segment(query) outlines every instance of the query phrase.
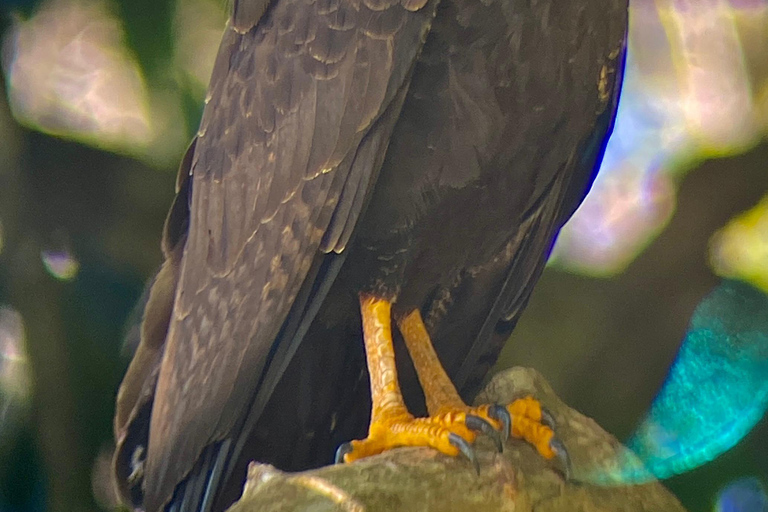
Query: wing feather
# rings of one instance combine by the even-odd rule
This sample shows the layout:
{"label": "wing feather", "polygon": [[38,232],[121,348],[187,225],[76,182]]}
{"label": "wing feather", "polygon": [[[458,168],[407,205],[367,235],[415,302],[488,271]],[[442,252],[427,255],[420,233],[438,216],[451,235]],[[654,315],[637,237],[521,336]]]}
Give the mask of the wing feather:
{"label": "wing feather", "polygon": [[[206,446],[227,437],[246,412],[270,360],[276,338],[319,250],[324,233],[354,225],[381,161],[376,155],[354,158],[365,135],[404,89],[439,0],[417,2],[354,0],[237,0],[220,48],[192,160],[192,190],[189,231],[152,410],[145,481],[145,507],[151,511],[160,509],[171,497],[175,486],[190,472]],[[335,214],[341,198],[346,196],[343,211]],[[386,142],[377,140],[377,153]],[[388,115],[392,125],[398,115]]]}
{"label": "wing feather", "polygon": [[552,247],[561,228],[579,206],[589,190],[600,167],[608,141],[614,127],[623,80],[626,57],[627,42],[626,35],[609,64],[613,67],[611,83],[607,84],[610,96],[596,117],[591,136],[579,147],[568,165],[576,172],[560,173],[528,213],[521,227],[521,234],[515,250],[516,256],[510,263],[504,274],[504,280],[498,295],[478,334],[454,375],[454,381],[465,396],[471,398],[478,391],[484,377],[491,368],[525,308],[535,285],[544,269]]}

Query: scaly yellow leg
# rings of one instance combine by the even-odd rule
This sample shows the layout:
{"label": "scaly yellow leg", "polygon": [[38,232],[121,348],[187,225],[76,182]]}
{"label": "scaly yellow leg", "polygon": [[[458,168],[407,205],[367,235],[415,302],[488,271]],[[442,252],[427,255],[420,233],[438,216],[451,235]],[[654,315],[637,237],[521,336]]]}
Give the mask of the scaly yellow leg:
{"label": "scaly yellow leg", "polygon": [[[502,422],[491,414],[489,404],[471,408],[464,403],[440,362],[434,348],[419,310],[414,310],[408,314],[398,319],[398,324],[415,367],[424,392],[428,411],[431,416],[446,416],[461,421],[466,421],[466,415],[477,416],[491,423],[497,428],[502,428]],[[525,440],[534,446],[543,457],[550,459],[556,455],[551,445],[555,433],[549,426],[542,424],[542,409],[540,403],[531,396],[516,400],[505,407],[510,417],[511,431],[504,434]]]}
{"label": "scaly yellow leg", "polygon": [[555,457],[551,444],[553,436],[552,429],[541,423],[542,411],[538,402],[529,397],[514,402],[505,408],[488,406],[468,407],[462,400],[439,361],[418,310],[401,317],[398,322],[424,391],[430,416],[426,418],[415,418],[407,411],[398,383],[391,327],[391,303],[370,295],[361,295],[360,299],[365,347],[370,379],[372,402],[371,422],[367,439],[353,441],[340,447],[337,458],[346,462],[373,455],[398,446],[430,446],[448,455],[455,456],[462,452],[470,458],[477,467],[477,462],[470,447],[479,429],[499,439],[496,431],[506,425],[513,436],[522,438],[533,444],[545,458]]}
{"label": "scaly yellow leg", "polygon": [[424,392],[427,408],[430,415],[437,415],[443,408],[453,408],[457,409],[466,408],[464,403],[440,362],[420,314],[419,310],[414,310],[409,314],[398,319],[398,325],[405,341],[409,353],[416,369],[419,380]]}
{"label": "scaly yellow leg", "polygon": [[373,455],[398,446],[430,446],[445,454],[453,456],[458,455],[459,449],[451,443],[451,434],[455,433],[464,438],[474,439],[474,433],[465,427],[449,430],[443,427],[437,418],[414,418],[408,411],[404,403],[398,382],[391,328],[391,305],[388,301],[368,295],[360,295],[360,302],[363,321],[363,333],[370,379],[372,403],[372,411],[368,437],[363,440],[357,440],[342,446],[337,454],[337,459],[342,459],[346,462]]}

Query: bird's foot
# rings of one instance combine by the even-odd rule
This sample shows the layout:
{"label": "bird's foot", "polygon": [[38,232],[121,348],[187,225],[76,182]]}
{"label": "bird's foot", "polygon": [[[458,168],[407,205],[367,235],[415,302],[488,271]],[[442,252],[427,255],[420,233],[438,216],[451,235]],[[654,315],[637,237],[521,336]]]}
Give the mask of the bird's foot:
{"label": "bird's foot", "polygon": [[554,422],[549,414],[531,396],[515,401],[507,406],[485,405],[474,407],[443,407],[434,415],[422,418],[405,415],[372,422],[369,429],[369,436],[365,439],[342,444],[337,451],[336,462],[349,462],[381,453],[393,448],[408,446],[429,446],[449,456],[464,455],[479,473],[479,465],[473,444],[479,432],[493,439],[499,453],[503,448],[503,441],[510,436],[522,439],[533,445],[545,459],[559,458],[568,477],[570,464],[564,445],[554,437]]}
{"label": "bird's foot", "polygon": [[500,451],[502,447],[502,437],[492,421],[470,413],[465,410],[451,410],[439,411],[437,415],[421,418],[415,418],[409,414],[372,422],[369,428],[368,438],[342,444],[337,451],[336,462],[349,462],[381,453],[396,447],[431,447],[449,456],[465,455],[479,472],[479,464],[472,445],[476,438],[478,431],[490,435],[495,441]]}
{"label": "bird's foot", "polygon": [[571,467],[570,458],[564,444],[555,435],[556,424],[552,415],[542,406],[540,402],[532,397],[528,396],[514,401],[506,406],[498,405],[487,405],[476,407],[473,413],[494,422],[495,426],[503,433],[505,440],[510,436],[524,440],[535,448],[542,457],[549,460],[555,458],[560,462],[561,468],[566,478],[571,478]]}

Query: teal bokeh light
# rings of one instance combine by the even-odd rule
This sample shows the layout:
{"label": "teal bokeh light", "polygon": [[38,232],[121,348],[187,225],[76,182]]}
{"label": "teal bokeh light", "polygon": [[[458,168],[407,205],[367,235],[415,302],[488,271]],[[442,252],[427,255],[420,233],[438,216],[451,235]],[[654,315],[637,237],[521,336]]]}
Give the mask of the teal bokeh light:
{"label": "teal bokeh light", "polygon": [[628,446],[641,460],[643,468],[630,456],[619,463],[615,474],[596,475],[596,481],[619,483],[639,483],[654,478],[668,478],[694,469],[719,456],[742,440],[763,416],[768,406],[768,295],[746,283],[729,280],[724,282],[704,299],[695,310],[687,334],[668,376],[645,418],[629,441]]}

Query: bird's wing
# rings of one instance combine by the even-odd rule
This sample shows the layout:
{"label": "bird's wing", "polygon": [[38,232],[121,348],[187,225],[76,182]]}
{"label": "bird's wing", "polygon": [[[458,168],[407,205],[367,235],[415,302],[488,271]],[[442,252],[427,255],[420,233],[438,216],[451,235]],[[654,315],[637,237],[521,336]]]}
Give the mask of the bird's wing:
{"label": "bird's wing", "polygon": [[511,260],[504,274],[504,279],[491,310],[487,315],[469,351],[464,354],[453,375],[454,381],[466,399],[471,399],[479,389],[483,379],[495,362],[503,345],[508,339],[528,301],[533,289],[543,270],[560,229],[576,210],[590,189],[599,169],[615,122],[625,69],[627,41],[625,33],[622,43],[609,58],[606,64],[605,83],[601,84],[606,100],[601,106],[602,110],[597,112],[591,134],[576,151],[568,164],[571,172],[559,172],[524,217],[519,236],[513,241],[515,257]]}
{"label": "bird's wing", "polygon": [[121,498],[133,508],[140,508],[142,500],[142,462],[146,455],[150,418],[163,351],[174,304],[174,299],[180,268],[182,253],[186,239],[189,222],[189,200],[191,189],[190,169],[196,141],[194,139],[181,162],[178,173],[175,198],[167,216],[163,231],[161,245],[165,259],[160,268],[149,282],[129,321],[131,327],[126,334],[125,347],[133,352],[133,357],[118,391],[114,422],[114,433],[116,444],[113,461],[116,489]]}
{"label": "bird's wing", "polygon": [[188,235],[153,405],[144,478],[146,510],[158,510],[170,499],[176,485],[188,474],[206,446],[228,437],[247,410],[264,375],[275,363],[276,339],[319,251],[342,250],[376,176],[389,129],[376,129],[381,120],[394,124],[417,56],[433,19],[437,0],[235,0],[233,17],[226,29],[216,61],[191,166],[192,186]]}

